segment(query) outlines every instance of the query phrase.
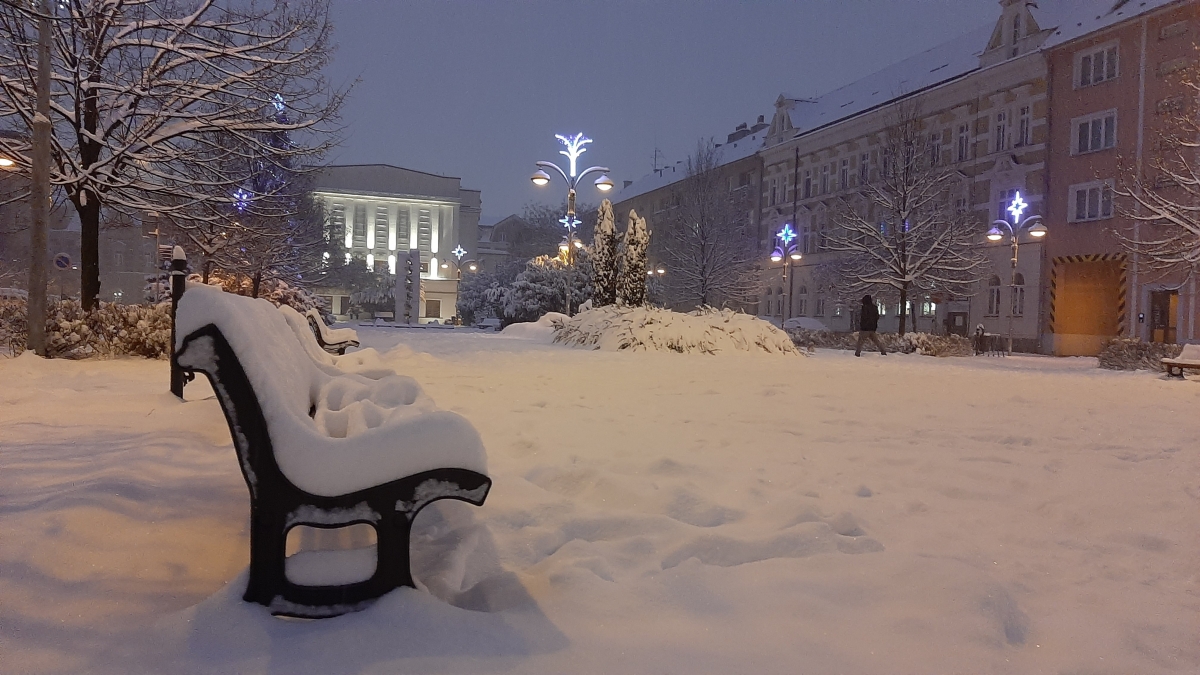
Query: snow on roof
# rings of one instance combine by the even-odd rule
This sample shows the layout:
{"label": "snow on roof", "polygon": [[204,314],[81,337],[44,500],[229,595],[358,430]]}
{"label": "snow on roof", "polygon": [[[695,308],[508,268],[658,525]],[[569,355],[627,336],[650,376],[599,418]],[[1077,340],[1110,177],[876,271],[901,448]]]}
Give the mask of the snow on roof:
{"label": "snow on roof", "polygon": [[795,99],[789,114],[797,135],[834,123],[901,97],[962,76],[979,68],[979,56],[985,48],[994,28],[994,23],[989,23],[947,42],[885,68],[849,84],[813,99]]}
{"label": "snow on roof", "polygon": [[[686,177],[686,163],[682,160],[675,164],[642,177],[621,190],[613,201],[619,203],[675,183]],[[763,129],[757,133],[742,138],[736,141],[719,145],[715,149],[715,165],[722,166],[753,156],[763,145],[767,129]]]}
{"label": "snow on roof", "polygon": [[1102,30],[1120,22],[1169,5],[1179,3],[1181,0],[1040,0],[1035,4],[1030,5],[1029,10],[1041,29],[1055,30],[1042,45],[1043,50],[1052,48],[1097,31]]}

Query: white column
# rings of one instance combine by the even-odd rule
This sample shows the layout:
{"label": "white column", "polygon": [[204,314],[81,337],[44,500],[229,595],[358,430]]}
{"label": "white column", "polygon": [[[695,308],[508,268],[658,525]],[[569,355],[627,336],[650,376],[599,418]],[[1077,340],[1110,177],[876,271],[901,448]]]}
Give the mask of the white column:
{"label": "white column", "polygon": [[[388,250],[392,252],[396,251],[397,232],[399,217],[399,213],[402,206],[389,207],[389,223]],[[394,275],[394,261],[392,266]],[[394,256],[391,257],[394,260]]]}
{"label": "white column", "polygon": [[434,207],[430,209],[430,216],[431,220],[430,227],[431,231],[430,236],[430,252],[436,255],[439,251],[439,235],[442,218],[442,207]]}
{"label": "white column", "polygon": [[418,248],[418,214],[419,216],[417,205],[413,204],[407,205],[409,217],[409,236],[408,249],[410,250]]}
{"label": "white column", "polygon": [[345,247],[351,250],[353,243],[354,215],[354,202],[347,200],[344,205],[343,209],[345,230],[344,234],[345,240]]}

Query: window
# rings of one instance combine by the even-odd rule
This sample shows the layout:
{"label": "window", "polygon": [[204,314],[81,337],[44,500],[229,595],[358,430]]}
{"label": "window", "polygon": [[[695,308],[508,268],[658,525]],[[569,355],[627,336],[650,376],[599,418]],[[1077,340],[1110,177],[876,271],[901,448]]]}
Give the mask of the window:
{"label": "window", "polygon": [[1014,146],[1021,147],[1030,144],[1031,122],[1031,111],[1030,106],[1022,106],[1019,111],[1018,125]]}
{"label": "window", "polygon": [[817,239],[817,247],[818,251],[827,249],[827,228],[825,216],[822,215],[818,224],[817,229],[818,234]]}
{"label": "window", "polygon": [[1007,148],[1007,137],[1008,121],[1006,112],[998,112],[995,118],[994,137],[994,146],[995,152],[1001,152]]}
{"label": "window", "polygon": [[812,198],[812,170],[805,170],[804,179],[803,195],[805,199]]}
{"label": "window", "polygon": [[992,275],[988,282],[988,299],[987,316],[999,316],[1001,303],[1001,297],[1000,280],[998,276]]}
{"label": "window", "polygon": [[425,301],[425,318],[441,318],[441,300],[429,299]]}
{"label": "window", "polygon": [[773,291],[769,287],[766,291],[764,301],[765,311],[764,316],[768,316],[772,314],[773,304]]}
{"label": "window", "polygon": [[1016,273],[1013,278],[1012,299],[1012,316],[1017,317],[1023,316],[1025,293],[1025,282],[1022,274]]}
{"label": "window", "polygon": [[932,302],[930,296],[924,296],[920,306],[920,315],[923,317],[933,317],[936,312],[936,303]]}
{"label": "window", "polygon": [[1092,86],[1116,78],[1118,74],[1118,48],[1116,44],[1109,44],[1077,56],[1076,81],[1078,87]]}
{"label": "window", "polygon": [[1072,222],[1088,221],[1109,218],[1113,216],[1113,190],[1111,181],[1105,181],[1071,186],[1071,204],[1073,205]]}
{"label": "window", "polygon": [[940,163],[941,151],[941,133],[934,133],[930,135],[928,151],[929,151],[929,162],[930,166],[936,166]]}
{"label": "window", "polygon": [[1017,44],[1021,37],[1022,27],[1022,16],[1018,13],[1013,16],[1012,33],[1012,46],[1010,54],[1010,58],[1015,58],[1020,53]]}
{"label": "window", "polygon": [[821,169],[820,188],[820,194],[826,194],[829,190],[829,165],[822,165]]}
{"label": "window", "polygon": [[849,159],[842,159],[840,171],[839,184],[843,190],[849,187]]}
{"label": "window", "polygon": [[841,317],[843,314],[843,308],[840,304],[835,306],[833,313],[833,317]]}
{"label": "window", "polygon": [[815,303],[814,312],[813,316],[822,317],[825,315],[825,299],[822,297],[816,299]]}
{"label": "window", "polygon": [[[343,204],[333,204],[330,206],[329,225],[329,235],[331,240],[337,238],[348,238],[345,229],[345,208]],[[346,244],[349,245],[349,240]]]}
{"label": "window", "polygon": [[1011,221],[1011,215],[1007,210],[1015,197],[1017,189],[1010,189],[1008,190],[1002,190],[998,192],[997,202],[996,219],[1000,220]]}
{"label": "window", "polygon": [[957,146],[957,161],[964,161],[968,159],[969,155],[969,145],[970,141],[969,124],[961,124],[958,129]]}
{"label": "window", "polygon": [[858,172],[859,180],[859,184],[866,184],[869,180],[869,153],[861,153],[859,160]]}
{"label": "window", "polygon": [[119,271],[123,270],[125,258],[125,248],[119,244],[112,250],[113,266]]}
{"label": "window", "polygon": [[776,287],[776,305],[777,311],[774,313],[778,315],[783,315],[784,302],[783,291],[782,287]]}
{"label": "window", "polygon": [[1082,154],[1112,148],[1116,145],[1115,139],[1117,119],[1115,110],[1110,110],[1098,114],[1074,120],[1075,133],[1074,154]]}
{"label": "window", "polygon": [[770,188],[769,205],[774,206],[777,201],[777,180],[773,178],[770,182]]}
{"label": "window", "polygon": [[796,316],[807,316],[807,287],[803,285],[798,288],[796,303]]}

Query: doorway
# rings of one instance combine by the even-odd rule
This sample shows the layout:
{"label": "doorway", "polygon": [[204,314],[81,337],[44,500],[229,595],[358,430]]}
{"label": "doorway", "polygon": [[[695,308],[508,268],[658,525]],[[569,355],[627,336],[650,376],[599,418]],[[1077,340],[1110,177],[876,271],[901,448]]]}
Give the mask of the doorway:
{"label": "doorway", "polygon": [[1151,292],[1150,305],[1150,342],[1175,344],[1177,340],[1177,325],[1178,291],[1172,290],[1168,291],[1157,291]]}
{"label": "doorway", "polygon": [[947,324],[947,330],[949,334],[954,334],[966,337],[968,336],[968,312],[948,312],[946,320]]}

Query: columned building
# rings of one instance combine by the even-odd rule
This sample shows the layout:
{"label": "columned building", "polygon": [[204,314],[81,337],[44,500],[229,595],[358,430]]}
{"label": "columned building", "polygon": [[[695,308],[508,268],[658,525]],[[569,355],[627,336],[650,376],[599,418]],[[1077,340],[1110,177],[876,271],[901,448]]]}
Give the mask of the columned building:
{"label": "columned building", "polygon": [[[462,189],[459,178],[436,175],[398,167],[377,164],[333,166],[322,169],[315,177],[314,195],[323,202],[331,235],[342,238],[349,257],[362,259],[367,267],[381,273],[395,274],[398,263],[413,249],[419,250],[424,293],[421,317],[428,320],[444,320],[456,315],[457,287],[461,269],[477,257],[478,227],[481,203],[479,190]],[[346,314],[351,289],[328,289],[335,314]]]}

